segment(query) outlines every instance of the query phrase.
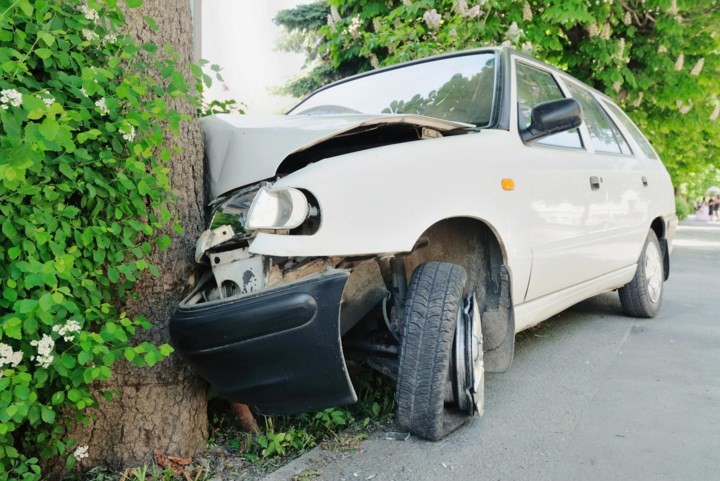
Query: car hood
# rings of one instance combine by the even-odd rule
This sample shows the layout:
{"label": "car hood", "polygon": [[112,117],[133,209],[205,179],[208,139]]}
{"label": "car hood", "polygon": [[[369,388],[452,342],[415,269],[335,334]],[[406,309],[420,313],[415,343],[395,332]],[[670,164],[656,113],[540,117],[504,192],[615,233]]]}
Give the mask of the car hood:
{"label": "car hood", "polygon": [[[370,129],[381,129],[387,126],[405,125],[432,131],[439,134],[460,128],[474,127],[473,125],[416,115],[326,115],[258,116],[230,114],[220,114],[199,119],[205,135],[205,147],[210,193],[214,197],[239,187],[274,177],[281,163],[290,155],[318,145],[331,139]],[[353,150],[363,150],[359,147]]]}

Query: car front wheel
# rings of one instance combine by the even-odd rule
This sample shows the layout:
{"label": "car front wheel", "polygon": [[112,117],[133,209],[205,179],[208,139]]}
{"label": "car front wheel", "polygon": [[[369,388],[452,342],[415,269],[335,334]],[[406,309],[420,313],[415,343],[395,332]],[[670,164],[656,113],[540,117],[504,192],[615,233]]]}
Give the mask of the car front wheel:
{"label": "car front wheel", "polygon": [[412,275],[403,316],[403,334],[401,344],[397,385],[398,421],[401,427],[420,437],[437,441],[459,427],[475,412],[483,413],[483,382],[482,335],[479,316],[474,296],[464,294],[467,276],[463,267],[447,263],[429,262],[419,266]]}
{"label": "car front wheel", "polygon": [[663,254],[655,232],[650,230],[638,262],[637,270],[631,282],[619,289],[619,295],[623,311],[630,316],[644,318],[653,318],[659,310],[662,301],[664,280]]}

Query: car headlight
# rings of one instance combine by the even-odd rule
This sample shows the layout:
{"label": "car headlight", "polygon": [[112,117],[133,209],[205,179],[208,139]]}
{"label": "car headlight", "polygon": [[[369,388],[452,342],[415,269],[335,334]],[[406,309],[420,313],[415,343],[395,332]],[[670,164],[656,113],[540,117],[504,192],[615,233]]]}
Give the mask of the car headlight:
{"label": "car headlight", "polygon": [[263,186],[256,194],[247,216],[247,228],[253,230],[286,230],[295,228],[301,225],[308,217],[310,210],[307,199],[301,191],[291,188],[269,189]]}

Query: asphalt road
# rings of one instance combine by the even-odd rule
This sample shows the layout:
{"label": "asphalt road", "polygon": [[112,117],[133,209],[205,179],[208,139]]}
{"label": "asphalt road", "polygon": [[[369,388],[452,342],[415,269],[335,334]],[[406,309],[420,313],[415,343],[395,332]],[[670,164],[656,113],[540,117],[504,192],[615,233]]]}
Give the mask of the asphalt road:
{"label": "asphalt road", "polygon": [[394,439],[385,432],[373,433],[356,453],[335,453],[318,449],[275,472],[265,480],[288,480],[305,469],[306,479],[332,480],[485,481],[545,480],[552,481],[644,481],[707,481],[720,479],[720,269],[720,224],[686,223],[678,230],[673,254],[671,277],[665,285],[664,303],[657,317],[648,321],[623,317],[616,293],[609,293],[583,302],[536,327],[518,335],[514,363],[508,373],[487,375],[485,415],[472,421],[442,441],[433,443],[411,437],[405,441]]}

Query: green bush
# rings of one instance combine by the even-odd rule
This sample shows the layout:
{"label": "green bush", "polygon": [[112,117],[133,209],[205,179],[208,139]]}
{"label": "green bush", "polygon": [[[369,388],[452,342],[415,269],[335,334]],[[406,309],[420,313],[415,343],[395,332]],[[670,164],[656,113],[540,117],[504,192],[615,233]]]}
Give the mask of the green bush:
{"label": "green bush", "polygon": [[[154,44],[139,45],[121,32],[125,18],[116,0],[0,0],[0,292],[0,479],[37,480],[42,475],[38,460],[65,455],[68,467],[87,455],[88,447],[76,445],[67,435],[75,422],[87,422],[87,409],[99,405],[93,387],[112,376],[111,366],[121,358],[140,366],[153,365],[169,354],[172,348],[144,343],[134,346],[130,343],[137,329],[148,327],[146,319],[129,317],[117,309],[144,271],[158,274],[147,258],[155,247],[166,248],[171,239],[160,230],[175,223],[167,205],[173,199],[168,180],[168,162],[174,152],[163,145],[163,138],[188,118],[169,107],[169,97],[195,97],[195,91],[176,67],[173,52],[160,53]],[[127,6],[138,7],[142,0],[127,0]],[[114,393],[102,392],[109,399]]]}
{"label": "green bush", "polygon": [[694,206],[683,197],[677,196],[675,198],[676,214],[680,220],[686,219],[689,215],[694,214]]}

